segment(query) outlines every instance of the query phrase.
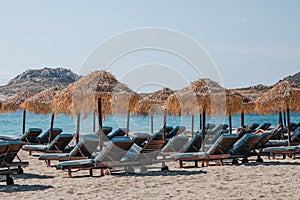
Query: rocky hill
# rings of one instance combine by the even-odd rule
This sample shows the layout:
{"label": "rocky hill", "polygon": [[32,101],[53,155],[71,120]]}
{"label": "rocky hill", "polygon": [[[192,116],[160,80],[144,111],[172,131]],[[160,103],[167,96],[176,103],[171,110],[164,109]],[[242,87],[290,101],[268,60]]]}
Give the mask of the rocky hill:
{"label": "rocky hill", "polygon": [[237,92],[248,98],[251,98],[249,99],[254,100],[261,96],[268,90],[272,88],[272,86],[267,86],[260,84],[258,85],[252,86],[243,88],[231,89],[231,91]]}
{"label": "rocky hill", "polygon": [[69,85],[69,84],[78,80],[81,77],[68,69],[60,68],[45,68],[41,69],[31,69],[27,70],[16,77],[10,80],[7,85],[0,86],[0,97],[10,97],[22,92],[27,91],[31,92],[31,93],[35,94],[44,90],[51,87],[56,86],[62,89]]}
{"label": "rocky hill", "polygon": [[292,81],[298,84],[299,86],[300,84],[300,72],[297,73],[293,75],[291,75],[289,76],[284,78],[283,80],[287,80]]}

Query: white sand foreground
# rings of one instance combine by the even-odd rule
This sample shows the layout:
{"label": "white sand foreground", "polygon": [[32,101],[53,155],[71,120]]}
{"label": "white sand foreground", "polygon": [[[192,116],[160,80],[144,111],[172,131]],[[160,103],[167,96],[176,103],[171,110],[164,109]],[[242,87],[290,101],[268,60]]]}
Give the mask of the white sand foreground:
{"label": "white sand foreground", "polygon": [[122,173],[100,177],[98,171],[95,171],[95,177],[88,177],[88,171],[82,171],[74,174],[75,178],[67,178],[67,173],[52,167],[47,167],[44,161],[39,161],[37,157],[32,156],[28,157],[23,151],[22,154],[23,160],[29,160],[30,164],[25,170],[25,174],[17,175],[13,175],[15,184],[7,186],[5,182],[0,182],[0,199],[75,199],[127,199],[290,199],[300,199],[300,159],[287,159],[269,160],[265,157],[265,162],[260,164],[253,162],[246,165],[231,166],[233,165],[214,166],[195,168],[178,168],[178,163],[170,163],[170,172],[161,172],[156,169],[146,173],[128,174]]}

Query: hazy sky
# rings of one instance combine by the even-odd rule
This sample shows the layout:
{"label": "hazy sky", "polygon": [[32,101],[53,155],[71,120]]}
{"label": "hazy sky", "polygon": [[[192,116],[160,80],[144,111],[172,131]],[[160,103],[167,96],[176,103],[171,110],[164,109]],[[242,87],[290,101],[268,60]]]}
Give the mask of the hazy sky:
{"label": "hazy sky", "polygon": [[[4,1],[0,0],[0,85],[6,84],[8,80],[29,68],[41,68],[45,66],[62,66],[71,69],[75,72],[81,72],[80,68],[85,59],[95,47],[112,36],[128,30],[146,27],[157,27],[175,30],[193,39],[203,46],[217,66],[225,86],[229,88],[247,86],[261,83],[268,85],[273,84],[283,77],[300,71],[300,0],[246,0],[242,1],[226,0],[189,1],[163,0],[134,0],[107,1],[51,0],[46,1],[32,0],[22,1],[10,0]],[[189,65],[177,57],[168,53],[148,50],[123,57],[115,63],[112,72],[120,79],[122,75],[117,69],[122,67],[123,71],[151,63],[157,63],[162,66],[175,67],[177,71],[184,73],[189,71]],[[180,86],[181,82],[174,79],[174,83],[177,82]],[[194,81],[195,77],[191,76],[190,81]]]}

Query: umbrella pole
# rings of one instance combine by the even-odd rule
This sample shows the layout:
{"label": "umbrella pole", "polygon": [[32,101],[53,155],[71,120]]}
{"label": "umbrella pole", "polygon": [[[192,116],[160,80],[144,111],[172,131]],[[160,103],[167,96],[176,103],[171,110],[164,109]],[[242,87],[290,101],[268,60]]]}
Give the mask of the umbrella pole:
{"label": "umbrella pole", "polygon": [[282,120],[282,113],[280,110],[279,115],[279,123],[281,127],[282,131],[281,139],[282,137],[283,139],[283,132],[284,128]]}
{"label": "umbrella pole", "polygon": [[26,126],[25,128],[26,122],[26,111],[24,108],[23,113],[23,120],[22,129],[22,133],[25,134],[25,130]]}
{"label": "umbrella pole", "polygon": [[163,130],[164,128],[163,133],[163,140],[166,140],[166,111],[165,109],[164,116],[164,123],[163,121],[164,125],[163,123]]}
{"label": "umbrella pole", "polygon": [[102,98],[98,98],[98,103],[97,101],[98,105],[97,104],[98,108],[98,117],[99,133],[99,143],[100,151],[102,150],[103,146],[103,136],[102,132],[103,134],[102,125]]}
{"label": "umbrella pole", "polygon": [[129,129],[130,115],[130,110],[128,110],[127,115],[127,137],[129,134]]}
{"label": "umbrella pole", "polygon": [[232,131],[232,117],[230,113],[229,115],[229,132],[231,135]]}
{"label": "umbrella pole", "polygon": [[202,127],[202,116],[203,115],[199,114],[199,118],[200,124],[199,128],[201,131]]}
{"label": "umbrella pole", "polygon": [[242,111],[241,116],[241,126],[242,128],[245,124],[244,117],[244,111]]}
{"label": "umbrella pole", "polygon": [[207,111],[203,110],[203,115],[202,113],[203,117],[203,119],[202,123],[203,121],[202,126],[202,150],[204,153],[205,143],[205,130],[206,116],[206,112]]}
{"label": "umbrella pole", "polygon": [[151,128],[151,133],[153,133],[153,121],[154,123],[153,119],[153,115],[151,114],[150,118]]}
{"label": "umbrella pole", "polygon": [[97,132],[96,131],[96,114],[94,110],[93,115],[93,133]]}
{"label": "umbrella pole", "polygon": [[288,113],[284,112],[283,113],[283,123],[286,128],[287,126],[287,122],[286,124],[287,120],[286,114]]}
{"label": "umbrella pole", "polygon": [[192,133],[192,138],[194,135],[194,114],[192,114],[192,129],[191,127],[192,131],[191,129]]}
{"label": "umbrella pole", "polygon": [[287,109],[287,119],[288,133],[288,141],[290,147],[291,145],[291,137],[290,122],[290,111],[288,107]]}
{"label": "umbrella pole", "polygon": [[76,133],[76,145],[79,141],[79,137],[80,129],[80,114],[78,114],[77,117]]}
{"label": "umbrella pole", "polygon": [[52,112],[51,118],[50,129],[49,142],[50,143],[51,142],[53,138],[51,137],[53,137],[52,134],[54,123],[54,113]]}

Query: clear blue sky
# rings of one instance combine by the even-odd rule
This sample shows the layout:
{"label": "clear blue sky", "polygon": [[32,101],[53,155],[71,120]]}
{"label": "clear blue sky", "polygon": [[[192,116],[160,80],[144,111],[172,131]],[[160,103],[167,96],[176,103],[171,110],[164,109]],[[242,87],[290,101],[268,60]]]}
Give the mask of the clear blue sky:
{"label": "clear blue sky", "polygon": [[4,1],[0,0],[0,85],[5,84],[10,79],[29,68],[41,68],[45,66],[64,66],[78,72],[82,63],[87,56],[97,45],[113,35],[131,29],[143,27],[161,27],[176,30],[192,38],[201,44],[205,48],[216,64],[220,72],[225,85],[230,88],[247,86],[261,83],[268,85],[273,84],[283,77],[300,71],[300,1],[294,0],[248,0],[242,1],[226,0],[222,1],[216,0],[198,1],[158,0],[147,1],[139,0],[109,0],[105,1],[53,0],[44,1],[34,0],[21,1],[11,0]]}

